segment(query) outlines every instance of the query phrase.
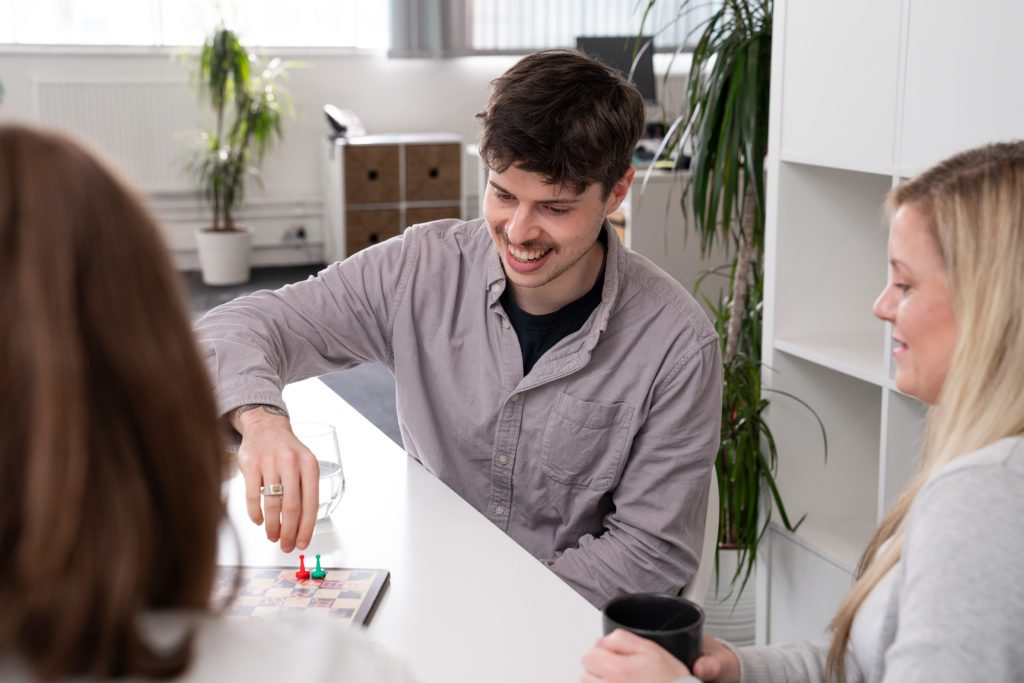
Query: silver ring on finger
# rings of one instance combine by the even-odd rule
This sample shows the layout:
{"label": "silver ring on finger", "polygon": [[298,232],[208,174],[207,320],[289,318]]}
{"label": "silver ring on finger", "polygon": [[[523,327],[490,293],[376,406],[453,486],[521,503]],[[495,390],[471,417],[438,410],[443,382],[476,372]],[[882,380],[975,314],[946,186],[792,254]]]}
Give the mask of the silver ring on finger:
{"label": "silver ring on finger", "polygon": [[260,490],[263,497],[282,497],[284,494],[284,489],[283,484],[277,483],[279,484],[272,484],[261,486]]}

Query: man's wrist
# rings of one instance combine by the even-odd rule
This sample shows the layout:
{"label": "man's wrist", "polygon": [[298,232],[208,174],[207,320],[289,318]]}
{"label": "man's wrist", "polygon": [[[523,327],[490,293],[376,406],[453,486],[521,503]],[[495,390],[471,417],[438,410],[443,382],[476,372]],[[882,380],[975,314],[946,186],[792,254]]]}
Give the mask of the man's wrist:
{"label": "man's wrist", "polygon": [[[230,421],[235,430],[244,435],[243,427],[247,424],[263,416],[283,417],[287,419],[289,416],[286,410],[277,406],[269,404],[254,403],[240,406],[232,411],[230,415]],[[243,419],[243,415],[247,416]]]}

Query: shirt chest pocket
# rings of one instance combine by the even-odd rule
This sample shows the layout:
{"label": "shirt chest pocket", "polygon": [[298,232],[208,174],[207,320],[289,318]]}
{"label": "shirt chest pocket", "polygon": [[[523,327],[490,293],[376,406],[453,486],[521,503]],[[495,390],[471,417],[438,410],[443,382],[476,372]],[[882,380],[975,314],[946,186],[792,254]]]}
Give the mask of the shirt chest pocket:
{"label": "shirt chest pocket", "polygon": [[627,404],[604,404],[580,400],[563,393],[556,400],[544,430],[542,440],[544,472],[551,478],[563,484],[605,491],[611,487],[627,447],[634,407]]}

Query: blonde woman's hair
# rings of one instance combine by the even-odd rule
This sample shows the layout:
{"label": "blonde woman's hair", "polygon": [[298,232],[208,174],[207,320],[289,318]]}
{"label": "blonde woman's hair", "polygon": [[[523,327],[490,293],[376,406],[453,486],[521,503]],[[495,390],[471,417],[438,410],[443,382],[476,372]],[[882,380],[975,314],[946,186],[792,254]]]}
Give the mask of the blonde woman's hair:
{"label": "blonde woman's hair", "polygon": [[947,463],[1001,439],[1024,432],[1024,404],[1019,399],[1024,380],[1024,272],[1024,140],[985,146],[959,153],[891,191],[885,206],[890,217],[901,206],[911,204],[925,217],[942,256],[957,329],[956,347],[938,401],[928,409],[920,468],[876,531],[860,560],[856,580],[831,623],[833,638],[828,657],[829,678],[845,683],[844,662],[852,624],[865,598],[901,557],[908,513],[915,499],[929,478]]}

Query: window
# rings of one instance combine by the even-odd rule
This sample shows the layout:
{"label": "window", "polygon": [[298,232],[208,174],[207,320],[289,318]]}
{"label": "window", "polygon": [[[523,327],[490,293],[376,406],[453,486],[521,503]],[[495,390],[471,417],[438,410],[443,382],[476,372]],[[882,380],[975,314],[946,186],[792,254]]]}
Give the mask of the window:
{"label": "window", "polygon": [[[544,0],[466,0],[467,51],[478,54],[509,52],[523,52],[552,47],[575,47],[577,36],[639,35],[646,1],[642,0],[562,0],[555,2]],[[706,0],[680,13],[677,0],[663,0],[654,5],[644,27],[644,34],[655,34],[655,48],[670,50],[695,41],[695,30],[721,6],[721,0]]]}
{"label": "window", "polygon": [[297,0],[289,4],[275,0],[238,0],[215,3],[210,0],[35,0],[30,3],[23,0],[0,0],[0,43],[78,45],[199,45],[221,16],[215,5],[222,4],[224,21],[238,32],[244,44],[253,46],[346,47],[384,49],[388,46],[388,2],[362,0]]}

